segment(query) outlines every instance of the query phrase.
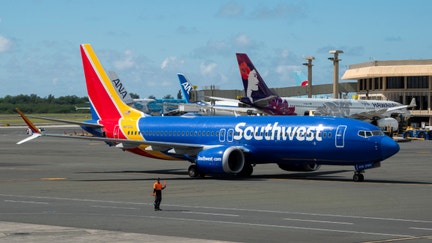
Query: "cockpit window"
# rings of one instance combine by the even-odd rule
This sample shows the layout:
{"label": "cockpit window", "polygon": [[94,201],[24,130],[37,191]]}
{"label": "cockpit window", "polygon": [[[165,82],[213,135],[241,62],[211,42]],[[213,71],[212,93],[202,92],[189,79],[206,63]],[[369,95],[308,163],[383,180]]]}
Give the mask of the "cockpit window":
{"label": "cockpit window", "polygon": [[384,134],[381,130],[377,130],[371,131],[360,130],[358,133],[359,136],[362,137],[366,138],[374,136],[383,136]]}

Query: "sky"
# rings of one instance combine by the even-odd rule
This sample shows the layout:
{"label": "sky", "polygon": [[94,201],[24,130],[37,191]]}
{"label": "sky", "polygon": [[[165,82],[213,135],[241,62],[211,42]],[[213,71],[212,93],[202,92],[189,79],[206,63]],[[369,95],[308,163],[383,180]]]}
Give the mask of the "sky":
{"label": "sky", "polygon": [[221,0],[217,1],[179,0],[151,1],[129,0],[4,0],[0,9],[0,98],[8,95],[35,94],[41,97],[75,95],[79,97],[87,96],[79,47],[82,43],[90,43],[105,69],[116,72],[129,92],[137,94],[142,98],[153,96],[160,98],[167,95],[176,97],[179,89],[177,73],[184,73],[191,83],[201,89],[214,85],[220,89],[243,89],[235,55],[239,52],[247,53],[270,88],[298,86],[293,73],[297,71],[307,72],[305,57],[313,56],[313,84],[328,84],[333,82],[333,63],[328,60],[330,50],[342,50],[339,73],[341,77],[349,65],[377,60],[432,59],[432,33],[427,25],[432,23],[432,0],[367,0],[357,1],[335,0],[289,0],[281,1]]}

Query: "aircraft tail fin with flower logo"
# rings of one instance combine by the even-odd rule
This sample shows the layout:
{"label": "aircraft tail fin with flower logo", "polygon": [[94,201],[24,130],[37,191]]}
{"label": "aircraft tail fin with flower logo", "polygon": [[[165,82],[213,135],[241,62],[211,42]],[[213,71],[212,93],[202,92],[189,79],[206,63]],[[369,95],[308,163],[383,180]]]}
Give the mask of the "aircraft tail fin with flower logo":
{"label": "aircraft tail fin with flower logo", "polygon": [[287,101],[284,100],[278,95],[274,92],[270,90],[257,70],[249,58],[246,53],[236,53],[239,68],[245,92],[245,96],[239,100],[244,103],[252,106],[263,111],[268,114],[275,115],[295,115],[295,107],[289,106]]}

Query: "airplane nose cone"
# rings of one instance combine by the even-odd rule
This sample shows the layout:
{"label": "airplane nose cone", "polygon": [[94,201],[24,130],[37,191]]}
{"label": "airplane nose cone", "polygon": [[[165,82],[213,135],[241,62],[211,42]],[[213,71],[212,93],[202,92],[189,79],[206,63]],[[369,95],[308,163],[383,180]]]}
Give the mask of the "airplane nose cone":
{"label": "airplane nose cone", "polygon": [[381,148],[383,159],[383,160],[388,158],[392,156],[397,153],[400,149],[399,144],[392,139],[392,138],[385,136],[381,141]]}

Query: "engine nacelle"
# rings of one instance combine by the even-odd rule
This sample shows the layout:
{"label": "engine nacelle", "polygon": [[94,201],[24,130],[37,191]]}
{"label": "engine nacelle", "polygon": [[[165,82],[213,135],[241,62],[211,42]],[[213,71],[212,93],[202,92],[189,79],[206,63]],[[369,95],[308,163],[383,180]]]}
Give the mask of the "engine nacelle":
{"label": "engine nacelle", "polygon": [[395,132],[398,131],[398,125],[399,125],[397,120],[393,118],[389,117],[385,117],[387,118],[382,118],[377,120],[377,126],[383,130],[387,131],[389,127],[391,130],[391,132]]}
{"label": "engine nacelle", "polygon": [[223,146],[221,147],[213,148],[201,151],[198,155],[196,160],[196,164],[201,172],[208,173],[223,173],[234,174],[238,173],[243,169],[245,162],[245,157],[243,151],[237,147],[234,146],[230,147]]}
{"label": "engine nacelle", "polygon": [[286,171],[302,171],[300,172],[309,171],[315,171],[319,169],[320,167],[321,166],[315,163],[291,163],[289,164],[278,164],[279,168]]}

